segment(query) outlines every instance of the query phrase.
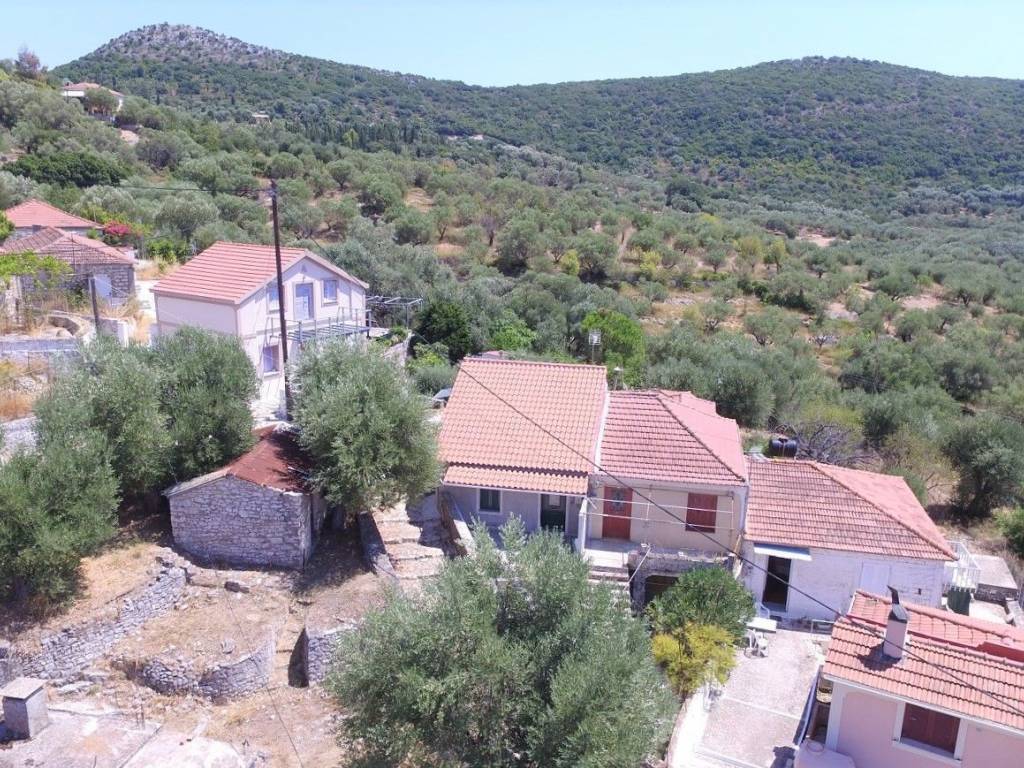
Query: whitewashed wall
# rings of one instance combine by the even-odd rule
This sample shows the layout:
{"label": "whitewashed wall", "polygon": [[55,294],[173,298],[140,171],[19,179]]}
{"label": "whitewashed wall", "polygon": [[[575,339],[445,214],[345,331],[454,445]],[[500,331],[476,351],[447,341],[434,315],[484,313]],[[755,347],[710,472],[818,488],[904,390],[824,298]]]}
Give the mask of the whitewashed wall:
{"label": "whitewashed wall", "polygon": [[[523,522],[528,532],[533,532],[540,529],[540,494],[529,492],[501,490],[501,513],[481,512],[479,508],[479,489],[447,485],[442,489],[452,496],[463,515],[471,519],[477,517],[490,526],[499,526],[516,514]],[[579,510],[582,502],[580,498],[569,497],[567,501],[566,524],[566,535],[575,539],[578,528]]]}
{"label": "whitewashed wall", "polygon": [[[943,571],[943,561],[888,557],[851,552],[814,548],[810,550],[811,561],[793,560],[790,578],[791,584],[827,604],[844,612],[849,608],[855,591],[860,588],[863,568],[866,563],[888,567],[887,583],[898,589],[903,599],[909,602],[936,607],[941,606]],[[754,555],[752,542],[744,542],[743,555],[760,567],[756,568],[744,564],[741,579],[757,600],[761,601],[766,575],[762,569],[767,567],[768,555]],[[835,616],[828,610],[790,588],[786,616],[790,618],[809,618],[834,620]]]}

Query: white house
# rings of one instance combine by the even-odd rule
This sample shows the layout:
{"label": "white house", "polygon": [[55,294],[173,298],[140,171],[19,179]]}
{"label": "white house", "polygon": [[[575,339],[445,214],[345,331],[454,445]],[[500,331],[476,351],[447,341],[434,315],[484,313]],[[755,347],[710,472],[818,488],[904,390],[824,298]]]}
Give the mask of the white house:
{"label": "white house", "polygon": [[[902,478],[808,461],[751,457],[749,461],[750,489],[742,554],[759,567],[744,566],[743,579],[746,586],[772,613],[783,617],[834,620],[838,617],[829,607],[844,611],[859,588],[878,594],[891,585],[918,605],[941,606],[947,564],[958,558]],[[814,596],[819,602],[809,599],[802,591]]]}
{"label": "white house", "polygon": [[64,84],[61,89],[61,95],[66,98],[72,98],[81,100],[85,98],[87,92],[99,89],[107,90],[110,94],[114,96],[117,102],[117,112],[123,107],[124,99],[124,95],[117,91],[105,87],[99,84],[90,82],[69,83]]}
{"label": "white house", "polygon": [[[158,334],[170,334],[184,326],[195,326],[238,337],[261,378],[261,399],[279,401],[283,396],[282,342],[279,315],[279,297],[274,246],[223,242],[217,242],[153,286]],[[314,339],[367,334],[369,321],[366,305],[366,284],[330,262],[302,248],[281,248],[284,305],[287,327],[289,360],[294,362],[303,344]]]}

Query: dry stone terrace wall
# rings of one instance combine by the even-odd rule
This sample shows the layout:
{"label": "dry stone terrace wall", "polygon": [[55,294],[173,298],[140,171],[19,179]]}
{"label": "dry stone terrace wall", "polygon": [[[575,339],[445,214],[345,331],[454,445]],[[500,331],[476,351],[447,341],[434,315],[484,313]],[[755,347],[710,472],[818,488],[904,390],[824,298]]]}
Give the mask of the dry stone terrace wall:
{"label": "dry stone terrace wall", "polygon": [[9,678],[24,675],[58,681],[70,679],[109,650],[115,643],[142,627],[145,622],[170,610],[181,597],[186,585],[186,573],[183,568],[168,561],[149,583],[120,598],[106,608],[101,616],[64,627],[54,631],[44,631],[36,638],[25,638],[9,648],[9,658],[6,663],[0,657],[0,684],[5,683],[4,674]]}
{"label": "dry stone terrace wall", "polygon": [[175,493],[169,499],[174,540],[182,549],[204,560],[262,567],[302,568],[311,548],[310,499],[308,495],[271,489],[233,477],[224,476]]}
{"label": "dry stone terrace wall", "polygon": [[183,653],[141,660],[117,659],[114,665],[122,668],[130,679],[164,694],[196,695],[217,701],[236,699],[252,694],[268,685],[273,667],[276,649],[277,629],[271,629],[256,643],[256,647],[249,653],[199,669]]}
{"label": "dry stone terrace wall", "polygon": [[343,637],[358,628],[358,623],[353,621],[347,621],[337,626],[326,629],[307,625],[304,629],[300,639],[303,664],[305,670],[306,682],[310,685],[322,682],[327,676],[336,651]]}

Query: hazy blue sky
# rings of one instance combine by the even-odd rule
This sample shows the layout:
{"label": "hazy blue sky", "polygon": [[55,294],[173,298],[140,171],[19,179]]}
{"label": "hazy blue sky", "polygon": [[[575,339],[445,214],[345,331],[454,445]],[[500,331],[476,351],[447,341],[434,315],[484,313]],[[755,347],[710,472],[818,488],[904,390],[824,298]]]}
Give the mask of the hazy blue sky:
{"label": "hazy blue sky", "polygon": [[490,85],[670,74],[728,68],[808,55],[846,55],[920,67],[950,74],[1024,78],[1024,3],[1020,0],[916,0],[779,1],[647,2],[640,0],[455,1],[354,2],[343,0],[134,0],[74,0],[0,0],[0,57],[12,57],[22,44],[34,49],[48,66],[64,63],[137,26],[163,21],[194,24],[264,45],[338,61]]}

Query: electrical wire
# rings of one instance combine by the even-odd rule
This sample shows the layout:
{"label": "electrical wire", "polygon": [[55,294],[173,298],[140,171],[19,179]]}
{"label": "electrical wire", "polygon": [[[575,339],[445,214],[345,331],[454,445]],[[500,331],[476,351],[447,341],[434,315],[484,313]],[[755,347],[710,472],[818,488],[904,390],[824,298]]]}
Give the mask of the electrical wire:
{"label": "electrical wire", "polygon": [[[788,581],[777,576],[731,547],[723,545],[708,533],[690,524],[636,488],[603,467],[599,463],[560,438],[467,371],[466,366],[461,366],[459,376],[464,375],[518,416],[524,419],[568,450],[580,457],[597,470],[670,517],[684,524],[686,528],[699,534],[734,556],[741,562],[763,573],[837,616],[844,616],[844,612],[828,604]],[[906,647],[904,654],[936,670],[951,680],[992,699],[1015,714],[1024,717],[1024,710],[1017,707],[1016,702],[976,686],[967,680],[915,653],[912,648]],[[877,626],[864,623],[847,615],[846,619],[856,628],[884,641],[884,633],[880,634]]]}

